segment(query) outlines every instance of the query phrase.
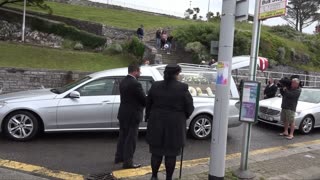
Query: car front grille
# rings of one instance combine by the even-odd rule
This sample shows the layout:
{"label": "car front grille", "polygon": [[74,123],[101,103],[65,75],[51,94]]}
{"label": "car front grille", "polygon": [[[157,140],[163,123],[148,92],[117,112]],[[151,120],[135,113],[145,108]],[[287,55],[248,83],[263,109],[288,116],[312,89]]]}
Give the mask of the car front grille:
{"label": "car front grille", "polygon": [[271,109],[267,107],[260,106],[259,111],[265,114],[272,115],[279,115],[280,113],[280,111],[272,109]]}

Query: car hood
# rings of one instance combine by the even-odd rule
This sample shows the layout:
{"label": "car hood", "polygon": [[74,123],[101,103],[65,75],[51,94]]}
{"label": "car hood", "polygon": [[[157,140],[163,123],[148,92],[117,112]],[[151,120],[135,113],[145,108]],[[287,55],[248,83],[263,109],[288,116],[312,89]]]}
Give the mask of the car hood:
{"label": "car hood", "polygon": [[[259,106],[263,106],[280,110],[281,108],[282,99],[283,98],[275,97],[273,98],[262,100],[259,102]],[[298,101],[297,107],[296,111],[299,112],[300,112],[304,110],[312,108],[316,106],[316,104],[302,101]]]}
{"label": "car hood", "polygon": [[16,102],[29,101],[38,100],[51,99],[58,95],[50,91],[50,89],[38,89],[40,90],[35,90],[23,91],[11,93],[0,95],[0,101],[11,102]]}

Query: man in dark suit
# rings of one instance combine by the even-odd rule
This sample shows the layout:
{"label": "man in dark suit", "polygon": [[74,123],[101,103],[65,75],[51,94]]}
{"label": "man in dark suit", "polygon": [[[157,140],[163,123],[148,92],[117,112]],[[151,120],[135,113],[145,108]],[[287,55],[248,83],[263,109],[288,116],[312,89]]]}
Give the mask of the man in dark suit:
{"label": "man in dark suit", "polygon": [[268,82],[268,84],[265,88],[264,93],[264,99],[266,99],[270,98],[275,97],[276,93],[278,89],[277,85],[274,82],[272,78],[270,78]]}
{"label": "man in dark suit", "polygon": [[120,127],[119,138],[117,146],[117,151],[115,157],[115,163],[123,162],[123,168],[137,168],[141,166],[140,164],[133,164],[133,155],[135,151],[139,124],[143,118],[143,110],[146,105],[146,95],[141,85],[137,80],[140,76],[140,66],[133,64],[128,66],[128,74],[121,82],[119,87],[120,91],[120,97],[121,101],[117,117],[119,121]]}

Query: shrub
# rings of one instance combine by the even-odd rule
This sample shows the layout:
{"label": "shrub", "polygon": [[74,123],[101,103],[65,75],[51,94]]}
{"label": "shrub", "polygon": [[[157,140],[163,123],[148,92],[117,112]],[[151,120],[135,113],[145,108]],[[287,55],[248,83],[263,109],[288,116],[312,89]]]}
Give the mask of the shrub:
{"label": "shrub", "polygon": [[84,47],[83,46],[80,42],[77,42],[74,47],[73,49],[76,50],[83,50]]}
{"label": "shrub", "polygon": [[32,19],[31,24],[32,29],[38,30],[43,32],[52,33],[74,41],[79,41],[85,46],[93,49],[100,46],[104,45],[106,41],[104,37],[102,37],[83,31],[80,30],[72,26],[69,26],[63,23],[56,23],[46,22],[42,20],[38,19]]}
{"label": "shrub", "polygon": [[124,48],[127,52],[132,54],[137,58],[141,60],[143,56],[145,50],[145,46],[144,45],[137,37],[133,37],[132,39],[127,42],[124,46]]}
{"label": "shrub", "polygon": [[77,42],[68,39],[64,39],[62,43],[62,47],[66,49],[73,49],[76,43]]}
{"label": "shrub", "polygon": [[238,30],[235,31],[234,41],[234,45],[233,54],[234,56],[241,55],[246,55],[250,54],[251,44],[251,33],[249,32],[236,31]]}
{"label": "shrub", "polygon": [[210,55],[207,52],[205,46],[204,46],[199,42],[190,42],[192,43],[188,43],[185,48],[185,51],[193,53],[193,63],[199,63],[203,60],[205,60],[209,59]]}
{"label": "shrub", "polygon": [[115,54],[119,54],[123,52],[123,49],[121,45],[116,43],[114,44],[112,44],[106,48],[105,49],[103,52],[103,54],[109,54],[113,55]]}

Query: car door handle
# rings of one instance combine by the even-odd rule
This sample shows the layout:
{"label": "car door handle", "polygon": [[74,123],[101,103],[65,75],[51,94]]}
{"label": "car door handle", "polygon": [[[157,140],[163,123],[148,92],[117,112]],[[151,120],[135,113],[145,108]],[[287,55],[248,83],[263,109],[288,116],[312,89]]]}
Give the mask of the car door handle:
{"label": "car door handle", "polygon": [[112,102],[109,100],[106,100],[101,102],[104,104],[110,104]]}

